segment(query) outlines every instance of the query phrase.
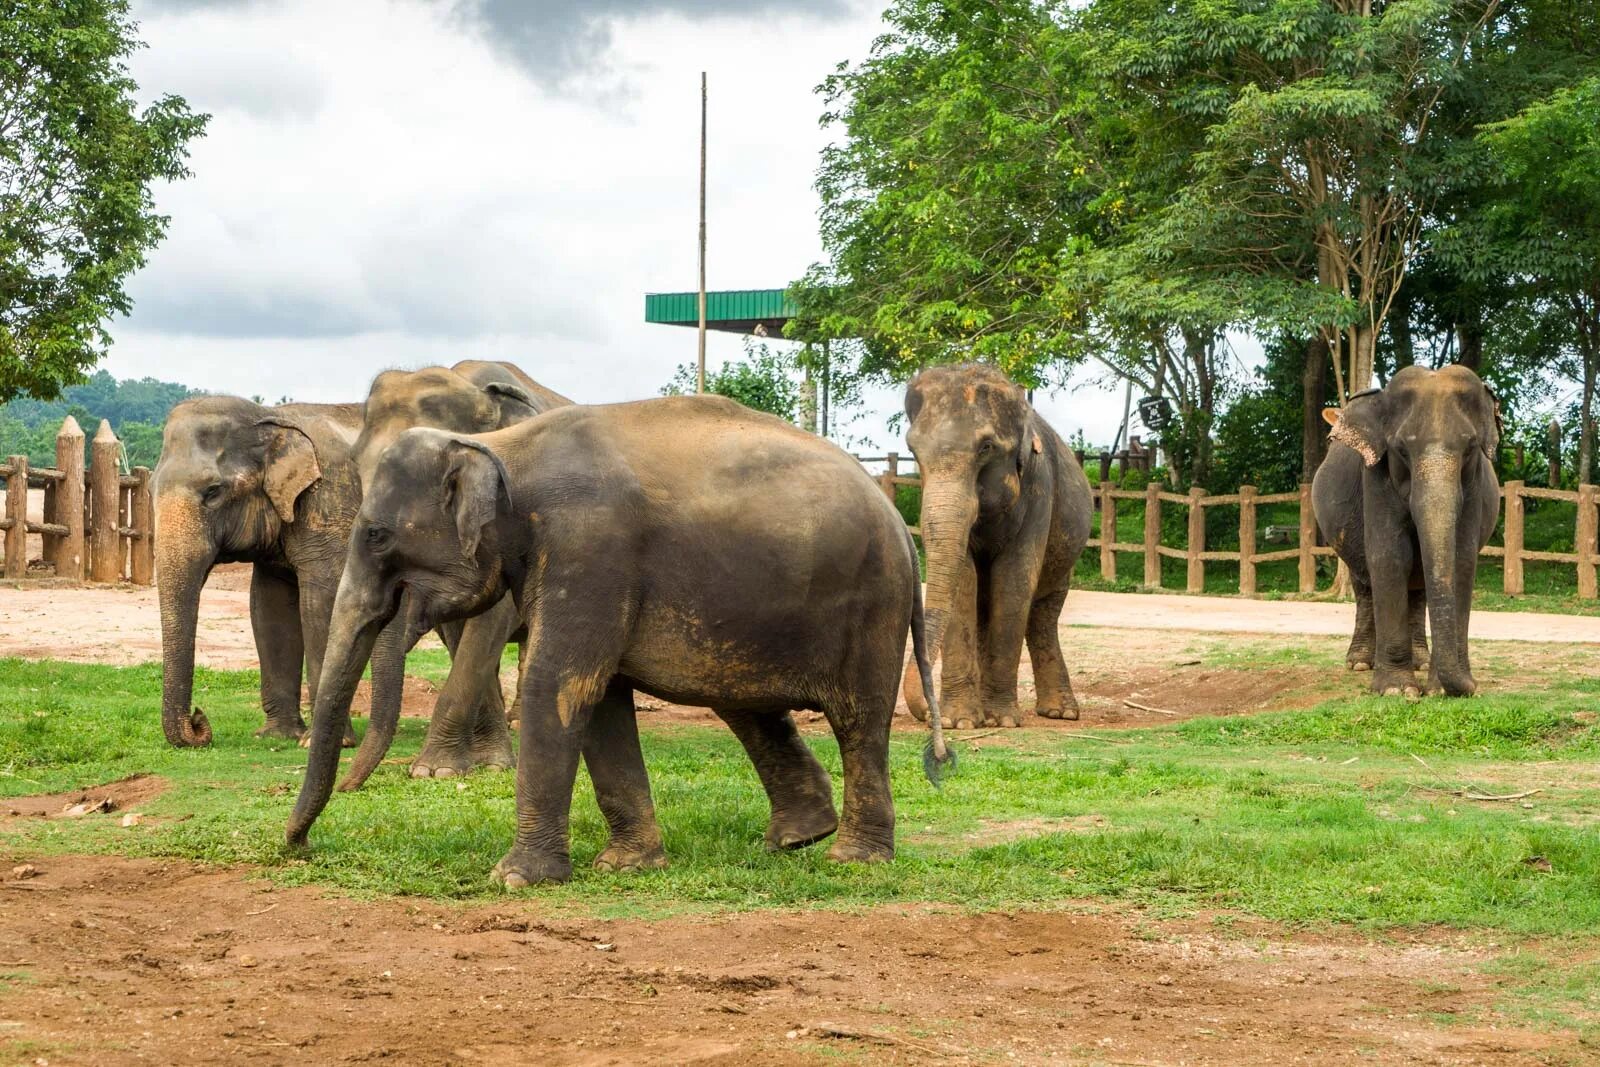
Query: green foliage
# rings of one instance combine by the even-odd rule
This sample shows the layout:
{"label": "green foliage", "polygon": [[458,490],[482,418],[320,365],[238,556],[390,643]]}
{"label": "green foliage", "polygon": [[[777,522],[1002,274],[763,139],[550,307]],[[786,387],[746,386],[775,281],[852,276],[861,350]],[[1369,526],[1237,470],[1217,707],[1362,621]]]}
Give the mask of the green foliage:
{"label": "green foliage", "polygon": [[139,112],[125,61],[139,45],[126,0],[16,0],[0,10],[0,191],[0,371],[0,402],[24,393],[51,398],[100,359],[110,341],[106,322],[132,308],[123,284],[165,233],[167,219],[153,211],[152,184],[186,177],[186,144],[203,132],[208,117],[193,113],[180,97],[167,95]]}
{"label": "green foliage", "polygon": [[122,441],[128,465],[154,467],[160,455],[164,422],[173,405],[197,392],[184,385],[147,378],[118,380],[102,369],[81,384],[66,387],[58,400],[42,400],[22,396],[0,406],[0,455],[25,454],[34,466],[54,466],[56,459],[55,438],[65,417],[72,414],[84,431],[87,449],[101,419],[107,420]]}
{"label": "green foliage", "polygon": [[[799,415],[800,390],[796,380],[798,361],[795,354],[775,350],[768,345],[745,338],[743,360],[726,362],[720,369],[706,371],[706,392],[733,399],[750,408],[772,414],[794,423]],[[694,395],[697,385],[696,366],[680,363],[668,384],[660,390],[662,396]]]}

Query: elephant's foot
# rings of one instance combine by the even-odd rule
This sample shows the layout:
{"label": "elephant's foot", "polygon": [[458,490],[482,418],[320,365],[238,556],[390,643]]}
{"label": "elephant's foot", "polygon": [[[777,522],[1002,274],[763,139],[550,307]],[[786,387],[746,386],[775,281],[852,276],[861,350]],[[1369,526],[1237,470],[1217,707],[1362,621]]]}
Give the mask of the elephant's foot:
{"label": "elephant's foot", "polygon": [[1414,675],[1410,670],[1381,669],[1374,672],[1371,687],[1373,693],[1384,696],[1401,696],[1409,698],[1419,697],[1423,692]]}
{"label": "elephant's foot", "polygon": [[878,863],[891,861],[894,857],[894,848],[891,837],[888,841],[874,841],[843,833],[827,852],[827,858],[833,862],[844,863]]}
{"label": "elephant's foot", "polygon": [[941,694],[941,718],[946,728],[957,730],[967,730],[976,729],[984,720],[985,716],[975,692],[963,689],[953,693]]}
{"label": "elephant's foot", "polygon": [[1356,672],[1370,672],[1373,668],[1373,661],[1371,655],[1366,655],[1365,658],[1347,658],[1347,669]]}
{"label": "elephant's foot", "polygon": [[475,743],[452,742],[430,738],[411,764],[410,773],[413,778],[448,778],[464,776],[476,769],[503,771],[513,769],[515,762],[509,737],[488,739]]}
{"label": "elephant's foot", "polygon": [[[356,748],[359,740],[355,736],[352,724],[347,724],[341,744],[342,748]],[[297,736],[299,747],[308,749],[311,747],[312,735],[308,727],[302,726],[301,731]],[[265,730],[258,732],[257,736],[291,736],[286,734],[276,735],[265,734]]]}
{"label": "elephant's foot", "polygon": [[540,884],[563,883],[570,881],[572,876],[572,866],[568,857],[551,855],[520,846],[516,846],[496,864],[490,875],[491,880],[509,890]]}
{"label": "elephant's foot", "polygon": [[1431,668],[1430,653],[1427,645],[1423,644],[1418,646],[1414,646],[1412,652],[1412,670],[1417,671],[1426,671]]}
{"label": "elephant's foot", "polygon": [[297,713],[293,718],[287,717],[269,717],[264,725],[253,734],[257,737],[293,740],[297,741],[307,734],[307,725]]}
{"label": "elephant's foot", "polygon": [[1080,716],[1080,706],[1074,694],[1069,691],[1057,696],[1042,698],[1035,709],[1037,715],[1045,718],[1063,720],[1078,720]]}
{"label": "elephant's foot", "polygon": [[1477,688],[1475,680],[1469,672],[1445,675],[1435,672],[1430,674],[1426,690],[1429,694],[1441,694],[1453,697],[1469,697],[1475,695]]}
{"label": "elephant's foot", "polygon": [[668,867],[668,859],[661,844],[657,842],[652,845],[636,847],[612,843],[595,858],[592,866],[597,870],[611,872],[627,872],[664,869]]}
{"label": "elephant's foot", "polygon": [[765,835],[765,844],[768,851],[779,851],[803,848],[833,835],[838,830],[838,818],[830,803],[804,811],[774,811]]}

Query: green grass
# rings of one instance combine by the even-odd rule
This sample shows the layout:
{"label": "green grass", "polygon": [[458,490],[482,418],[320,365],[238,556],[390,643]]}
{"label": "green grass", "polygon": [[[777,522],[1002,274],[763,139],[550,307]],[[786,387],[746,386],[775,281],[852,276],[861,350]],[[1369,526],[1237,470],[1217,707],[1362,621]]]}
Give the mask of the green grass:
{"label": "green grass", "polygon": [[[753,771],[733,737],[720,727],[646,725],[644,746],[672,868],[659,874],[601,875],[585,868],[603,843],[603,825],[586,782],[580,779],[574,813],[575,882],[532,892],[551,909],[601,915],[932,902],[973,909],[1050,906],[1092,897],[1141,903],[1168,914],[1218,908],[1297,923],[1347,922],[1371,926],[1437,924],[1539,934],[1600,934],[1600,849],[1587,822],[1598,802],[1576,771],[1595,762],[1594,683],[1575,681],[1547,692],[1417,704],[1355,697],[1299,712],[1193,721],[1164,729],[1085,735],[1031,730],[964,744],[962,771],[937,792],[920,777],[919,734],[896,735],[892,753],[901,853],[894,864],[860,869],[829,864],[819,848],[770,857],[760,847],[767,806]],[[112,819],[14,820],[0,835],[11,853],[100,852],[257,864],[273,880],[353,891],[478,899],[496,894],[485,874],[509,845],[514,805],[510,775],[478,775],[460,782],[415,781],[388,765],[357,795],[337,795],[315,830],[310,858],[288,856],[278,844],[305,762],[300,748],[250,736],[260,721],[254,672],[199,672],[195,699],[211,716],[217,743],[207,751],[174,751],[158,730],[160,667],[115,668],[0,660],[0,795],[59,791],[149,771],[169,778],[173,789],[141,808],[151,818],[129,829]],[[1473,804],[1446,791],[1517,774],[1524,761],[1536,761],[1549,786],[1529,804]],[[407,757],[420,745],[422,723],[406,720],[394,755]],[[838,752],[830,736],[810,739],[823,764],[838,775]],[[1523,861],[1546,857],[1549,872]]]}

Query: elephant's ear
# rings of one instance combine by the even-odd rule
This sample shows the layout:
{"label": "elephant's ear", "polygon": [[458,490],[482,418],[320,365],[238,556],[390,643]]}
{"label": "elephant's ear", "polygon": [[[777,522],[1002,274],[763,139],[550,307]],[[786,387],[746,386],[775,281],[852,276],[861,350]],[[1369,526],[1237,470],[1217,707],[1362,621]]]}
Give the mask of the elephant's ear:
{"label": "elephant's ear", "polygon": [[484,528],[496,518],[502,494],[509,505],[509,483],[503,462],[480,442],[455,437],[450,444],[444,477],[446,506],[452,514],[464,556],[470,559],[476,555]]}
{"label": "elephant's ear", "polygon": [[294,521],[295,504],[299,496],[319,479],[322,473],[314,447],[308,435],[296,424],[285,419],[267,418],[258,421],[257,425],[263,427],[267,433],[264,456],[264,484],[267,495],[280,519],[287,524]]}
{"label": "elephant's ear", "polygon": [[1488,399],[1490,416],[1482,432],[1482,449],[1491,463],[1495,463],[1498,458],[1500,441],[1504,432],[1504,427],[1500,403],[1492,390],[1485,384],[1484,389]]}
{"label": "elephant's ear", "polygon": [[1334,425],[1329,438],[1351,448],[1359,454],[1368,468],[1376,466],[1387,450],[1388,440],[1385,397],[1381,390],[1374,389],[1350,397]]}
{"label": "elephant's ear", "polygon": [[519,385],[513,383],[494,381],[484,386],[484,390],[498,405],[501,427],[507,426],[539,413],[539,408],[531,395]]}

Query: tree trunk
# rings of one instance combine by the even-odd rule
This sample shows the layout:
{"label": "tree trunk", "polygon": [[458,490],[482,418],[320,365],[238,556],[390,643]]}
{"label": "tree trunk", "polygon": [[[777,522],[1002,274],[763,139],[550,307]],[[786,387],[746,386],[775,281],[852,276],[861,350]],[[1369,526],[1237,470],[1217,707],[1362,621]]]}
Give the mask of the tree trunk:
{"label": "tree trunk", "polygon": [[1394,296],[1388,319],[1393,346],[1394,366],[1395,371],[1414,365],[1415,353],[1411,318],[1412,312],[1412,303],[1409,289],[1403,283]]}
{"label": "tree trunk", "polygon": [[1302,435],[1302,482],[1310,482],[1325,455],[1327,427],[1321,413],[1326,404],[1326,369],[1329,359],[1329,347],[1326,338],[1317,333],[1307,342],[1302,371],[1302,400],[1303,404]]}
{"label": "tree trunk", "polygon": [[1477,323],[1462,323],[1457,325],[1457,336],[1459,352],[1457,360],[1460,364],[1476,371],[1481,367],[1483,344],[1483,332]]}
{"label": "tree trunk", "polygon": [[1581,403],[1578,485],[1592,484],[1591,472],[1595,435],[1595,424],[1593,404],[1600,353],[1584,352],[1584,374]]}
{"label": "tree trunk", "polygon": [[1353,395],[1371,389],[1374,384],[1374,370],[1376,339],[1376,330],[1370,325],[1363,324],[1351,328],[1352,354],[1350,369],[1349,392]]}

